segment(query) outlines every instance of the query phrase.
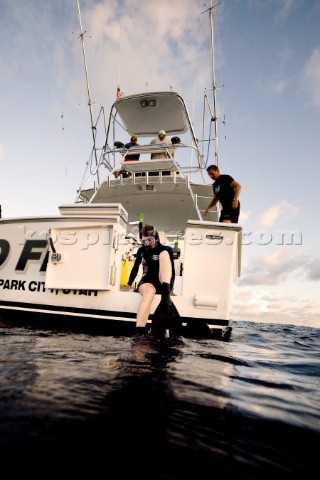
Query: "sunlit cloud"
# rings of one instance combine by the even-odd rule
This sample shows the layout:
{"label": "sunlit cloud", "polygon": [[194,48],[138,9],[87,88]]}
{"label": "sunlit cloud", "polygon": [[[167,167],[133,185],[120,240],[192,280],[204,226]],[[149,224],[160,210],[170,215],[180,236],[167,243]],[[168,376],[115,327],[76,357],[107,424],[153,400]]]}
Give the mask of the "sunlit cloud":
{"label": "sunlit cloud", "polygon": [[248,211],[242,211],[240,210],[239,220],[239,224],[240,222],[241,224],[247,222],[250,217],[250,212]]}
{"label": "sunlit cloud", "polygon": [[306,264],[308,260],[306,256],[302,254],[298,254],[296,249],[289,248],[281,249],[262,257],[250,257],[246,265],[243,269],[241,278],[239,280],[239,285],[274,285],[283,283],[290,278],[300,277],[304,279],[306,271]]}
{"label": "sunlit cloud", "polygon": [[234,300],[233,317],[234,320],[247,321],[266,323],[278,323],[303,325],[309,327],[320,328],[320,299],[319,301],[305,297],[294,295],[284,295],[280,292],[264,289],[238,287]]}
{"label": "sunlit cloud", "polygon": [[278,206],[274,206],[272,207],[271,207],[266,211],[259,217],[259,222],[263,227],[270,228],[275,224],[280,215],[280,207]]}
{"label": "sunlit cloud", "polygon": [[[169,90],[171,85],[186,98],[193,98],[195,77],[197,81],[197,90],[203,92],[205,88],[210,86],[210,82],[205,82],[211,72],[207,62],[210,52],[208,51],[210,39],[209,16],[201,15],[201,6],[196,7],[193,0],[188,0],[174,3],[174,15],[163,14],[172,10],[172,1],[164,0],[161,3],[147,0],[136,2],[128,1],[105,0],[101,2],[84,5],[82,9],[82,17],[83,29],[87,31],[85,39],[92,94],[94,101],[103,105],[112,104],[115,99],[117,83],[119,82],[121,91],[127,95],[144,91]],[[207,28],[207,35],[199,35],[199,31]],[[136,32],[142,32],[146,41],[141,41],[141,35]],[[193,72],[185,76],[182,72]],[[177,60],[179,65],[177,70]]]}
{"label": "sunlit cloud", "polygon": [[275,224],[279,220],[283,221],[296,216],[300,209],[297,207],[291,204],[284,199],[279,205],[276,205],[269,208],[259,217],[259,223],[262,227],[267,228],[272,228]]}
{"label": "sunlit cloud", "polygon": [[307,279],[316,281],[319,280],[320,280],[320,256],[317,256],[309,262],[306,266],[306,275]]}

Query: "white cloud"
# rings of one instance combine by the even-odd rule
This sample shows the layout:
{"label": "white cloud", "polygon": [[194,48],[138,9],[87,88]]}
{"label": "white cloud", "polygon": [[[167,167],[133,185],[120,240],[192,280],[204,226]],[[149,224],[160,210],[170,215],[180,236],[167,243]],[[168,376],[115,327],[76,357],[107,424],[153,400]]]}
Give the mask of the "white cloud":
{"label": "white cloud", "polygon": [[287,78],[283,78],[277,77],[279,78],[274,78],[270,81],[269,86],[269,90],[272,90],[274,93],[279,94],[283,93],[286,89],[288,85],[288,80]]}
{"label": "white cloud", "polygon": [[243,224],[243,223],[247,222],[250,217],[250,212],[248,211],[241,211],[240,209],[239,222],[239,223]]}
{"label": "white cloud", "polygon": [[297,248],[293,249],[289,247],[271,253],[268,255],[261,257],[250,257],[246,266],[243,268],[242,275],[239,281],[239,285],[276,285],[287,281],[288,279],[298,277],[304,280],[306,272],[306,264],[308,263],[308,259],[304,254],[298,253]]}
{"label": "white cloud", "polygon": [[306,269],[307,275],[306,275],[309,280],[313,280],[316,281],[320,280],[320,256],[318,256],[313,259],[306,265]]}
{"label": "white cloud", "polygon": [[[82,8],[82,27],[86,31],[85,42],[92,97],[93,102],[103,105],[111,105],[115,99],[116,88],[119,80],[121,90],[127,95],[143,91],[170,90],[170,85],[175,84],[175,90],[181,93],[186,101],[193,98],[195,77],[197,81],[196,89],[203,95],[204,88],[210,86],[210,67],[210,36],[209,15],[201,15],[202,8],[193,0],[176,1],[173,10],[171,1],[164,0],[160,3],[155,1],[143,0],[136,2],[129,0],[117,1],[105,0],[99,4],[87,2]],[[80,47],[74,38],[74,52],[79,58],[79,63],[70,74],[74,84],[73,77],[79,76],[79,65],[81,69]],[[204,32],[199,36],[199,31]]]}
{"label": "white cloud", "polygon": [[300,325],[309,327],[320,328],[320,301],[312,300],[306,296],[298,296],[294,293],[291,295],[284,295],[280,292],[271,290],[254,288],[255,289],[238,287],[235,294],[233,314],[233,319],[236,320],[263,323],[277,323]]}
{"label": "white cloud", "polygon": [[285,22],[290,15],[293,9],[298,7],[300,2],[296,0],[278,0],[276,3],[277,6],[279,6],[279,10],[277,12],[275,16],[275,23],[284,22]]}
{"label": "white cloud", "polygon": [[293,57],[292,47],[286,43],[280,48],[280,46],[274,58],[273,71],[270,71],[268,76],[263,78],[263,87],[267,93],[279,95],[286,93],[292,82],[292,76],[288,75],[288,67]]}
{"label": "white cloud", "polygon": [[5,157],[5,153],[4,148],[0,143],[0,160],[3,160]]}
{"label": "white cloud", "polygon": [[320,81],[320,47],[316,49],[315,48],[303,67],[302,74],[302,79],[303,87],[305,91],[310,98],[312,105],[316,107],[320,106],[320,87],[319,89]]}
{"label": "white cloud", "polygon": [[279,205],[276,205],[269,208],[264,212],[262,214],[259,218],[259,222],[262,227],[267,228],[272,228],[275,224],[275,223],[279,221],[283,221],[293,217],[299,212],[299,208],[291,204],[284,199]]}
{"label": "white cloud", "polygon": [[272,207],[271,207],[262,214],[259,218],[259,222],[263,227],[270,228],[275,224],[280,215],[280,207],[278,206],[274,206]]}

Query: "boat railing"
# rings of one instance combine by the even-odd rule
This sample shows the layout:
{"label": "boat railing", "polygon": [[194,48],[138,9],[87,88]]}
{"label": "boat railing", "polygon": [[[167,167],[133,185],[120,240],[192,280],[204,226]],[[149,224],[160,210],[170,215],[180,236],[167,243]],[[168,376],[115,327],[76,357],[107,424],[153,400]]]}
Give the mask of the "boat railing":
{"label": "boat railing", "polygon": [[[212,196],[206,196],[195,194],[195,206],[197,210],[199,217],[200,220],[205,220],[203,217],[203,213],[205,212],[205,208],[201,208],[198,203],[205,203],[207,207],[211,200],[212,200]],[[208,220],[217,221],[217,219],[220,215],[220,207],[218,202],[215,207],[211,209],[208,213]],[[215,218],[212,220],[211,216]]]}
{"label": "boat railing", "polygon": [[187,176],[187,186],[190,193],[191,197],[193,201],[194,206],[197,212],[198,216],[199,219],[202,220],[202,216],[198,203],[198,195],[193,192],[189,176]]}
{"label": "boat railing", "polygon": [[126,160],[121,163],[121,168],[125,169],[125,171],[131,173],[156,172],[160,171],[179,172],[179,166],[174,161],[172,157],[170,158],[161,158],[145,160]]}
{"label": "boat railing", "polygon": [[[110,173],[114,172],[118,168],[120,168],[122,162],[126,160],[126,156],[139,155],[150,155],[153,161],[152,155],[161,155],[165,158],[173,159],[176,152],[186,149],[190,150],[197,158],[198,165],[193,167],[183,167],[193,171],[199,168],[202,162],[202,157],[197,146],[185,144],[163,145],[157,145],[147,144],[127,149],[123,147],[110,149],[109,147],[104,154],[99,166],[103,165],[107,167],[112,164],[115,165]],[[120,155],[122,156],[117,162],[116,158]],[[113,162],[109,160],[113,156]],[[157,157],[153,158],[157,160]]]}
{"label": "boat railing", "polygon": [[[183,151],[187,149],[192,152],[195,152],[198,162],[202,161],[198,148],[193,145],[182,144],[165,146],[148,144],[128,149],[121,147],[112,149],[108,148],[101,156],[99,161],[90,172],[86,179],[83,182],[78,191],[76,202],[85,200],[91,202],[94,198],[101,187],[111,186],[119,183],[121,185],[132,184],[136,185],[143,184],[150,185],[158,183],[182,183],[186,181],[186,176],[195,173],[199,171],[199,164],[194,166],[183,160],[184,166],[176,161],[174,155],[178,150]],[[124,178],[115,174],[121,170],[125,170],[130,173],[130,178]],[[140,160],[126,160],[126,157],[130,151],[130,155],[140,155]],[[101,182],[101,170],[107,168],[108,171],[106,176]],[[89,201],[87,194],[83,195],[86,190],[93,190]],[[158,155],[161,154],[165,158],[149,158],[154,154]],[[149,155],[145,160],[144,155]]]}
{"label": "boat railing", "polygon": [[169,158],[171,158],[172,154],[176,147],[163,145],[141,145],[143,146],[131,147],[130,149],[122,148],[108,150],[104,155],[104,157],[108,156],[108,155],[116,152],[121,154],[125,158],[130,152],[130,155],[145,154],[163,154]]}
{"label": "boat railing", "polygon": [[[148,190],[152,190],[154,185],[165,184],[183,184],[187,187],[198,215],[199,220],[203,220],[203,215],[204,209],[199,204],[205,200],[206,206],[210,201],[213,196],[207,196],[199,195],[193,192],[192,185],[189,175],[181,176],[179,172],[175,170],[168,175],[166,171],[161,171],[159,167],[159,161],[153,161],[157,165],[160,171],[156,172],[156,176],[152,174],[155,172],[144,171],[142,175],[134,171],[131,177],[124,177],[121,176],[116,179],[108,178],[104,185],[109,187],[114,186],[127,186],[134,185],[144,187]],[[161,161],[164,167],[166,160]]]}
{"label": "boat railing", "polygon": [[115,179],[110,176],[107,179],[103,184],[103,186],[113,186],[144,185],[148,188],[149,185],[163,184],[164,183],[182,184],[186,183],[186,178],[180,175],[180,172],[176,171],[171,171],[167,170],[165,171],[142,171],[142,173],[135,172],[129,177],[124,177],[121,175]]}
{"label": "boat railing", "polygon": [[[199,195],[193,191],[193,183],[190,178],[190,175],[182,175],[176,163],[169,159],[160,159],[156,160],[124,162],[130,164],[127,171],[132,171],[131,176],[127,177],[120,176],[114,179],[110,174],[100,187],[95,187],[88,198],[88,192],[80,192],[78,199],[87,203],[92,203],[100,188],[121,187],[126,187],[135,186],[139,189],[153,190],[156,185],[167,184],[185,185],[188,190],[198,216],[199,220],[204,220],[203,213],[206,207],[212,198],[212,196]],[[216,222],[219,215],[219,209],[217,205],[216,208],[210,210],[208,218]],[[153,168],[158,170],[148,171],[148,168]]]}

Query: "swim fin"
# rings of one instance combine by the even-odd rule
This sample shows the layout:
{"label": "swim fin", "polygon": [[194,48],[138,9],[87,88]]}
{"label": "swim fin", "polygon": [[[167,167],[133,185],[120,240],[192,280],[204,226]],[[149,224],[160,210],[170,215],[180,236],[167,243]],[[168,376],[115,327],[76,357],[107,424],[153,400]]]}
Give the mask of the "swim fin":
{"label": "swim fin", "polygon": [[175,337],[180,336],[182,331],[182,322],[178,311],[175,306],[170,297],[171,289],[170,284],[166,283],[162,283],[161,288],[162,292],[161,295],[161,300],[153,315],[152,322],[151,333],[154,337],[159,338],[166,338],[166,331],[169,331],[169,337]]}

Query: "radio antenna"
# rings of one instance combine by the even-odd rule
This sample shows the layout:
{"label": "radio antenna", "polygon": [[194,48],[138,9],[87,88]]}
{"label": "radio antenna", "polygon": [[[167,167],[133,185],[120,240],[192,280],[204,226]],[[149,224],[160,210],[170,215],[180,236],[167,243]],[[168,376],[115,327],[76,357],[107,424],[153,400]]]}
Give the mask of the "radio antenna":
{"label": "radio antenna", "polygon": [[[93,149],[95,157],[95,162],[97,166],[98,163],[96,144],[96,128],[93,121],[92,104],[90,91],[89,80],[88,69],[87,67],[85,47],[84,38],[86,31],[83,31],[80,7],[79,0],[77,0],[78,13],[80,28],[80,32],[79,37],[81,40],[82,49],[84,64],[86,82],[86,86],[88,99],[88,104],[90,116],[91,128],[93,143]],[[98,176],[98,171],[97,174]]]}
{"label": "radio antenna", "polygon": [[212,56],[211,60],[212,74],[212,79],[213,101],[213,116],[212,120],[214,121],[215,143],[215,164],[219,167],[219,160],[218,137],[218,129],[217,108],[216,91],[215,68],[214,42],[214,34],[213,13],[214,9],[222,3],[220,2],[213,6],[212,0],[210,0],[210,7],[202,13],[209,12],[210,23],[211,43],[211,52]]}

